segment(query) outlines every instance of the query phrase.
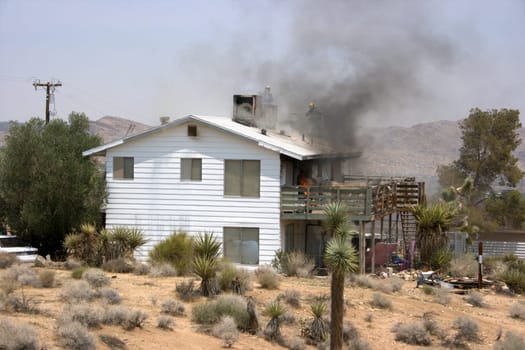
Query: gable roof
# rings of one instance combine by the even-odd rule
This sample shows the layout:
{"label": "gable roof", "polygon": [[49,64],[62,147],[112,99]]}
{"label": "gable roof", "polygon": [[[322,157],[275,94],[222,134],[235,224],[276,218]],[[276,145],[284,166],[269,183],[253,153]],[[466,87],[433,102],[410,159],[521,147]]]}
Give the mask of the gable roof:
{"label": "gable roof", "polygon": [[318,149],[303,141],[294,139],[290,136],[268,130],[264,135],[260,129],[243,125],[232,120],[226,117],[189,115],[184,117],[178,118],[169,123],[154,127],[143,132],[128,136],[111,142],[104,145],[87,150],[83,152],[83,156],[101,155],[105,155],[107,150],[161,131],[165,129],[174,127],[189,122],[200,123],[213,128],[224,131],[255,143],[261,147],[266,148],[271,150],[298,160],[303,160],[324,157],[345,157],[356,156],[358,153],[338,154]]}

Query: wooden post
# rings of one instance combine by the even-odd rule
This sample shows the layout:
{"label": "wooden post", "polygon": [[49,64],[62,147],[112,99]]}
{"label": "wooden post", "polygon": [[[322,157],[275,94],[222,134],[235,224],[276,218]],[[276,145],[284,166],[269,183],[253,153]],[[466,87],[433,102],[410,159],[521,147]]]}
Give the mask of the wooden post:
{"label": "wooden post", "polygon": [[371,273],[374,274],[375,272],[375,218],[373,218],[371,225],[371,251],[372,249],[371,258]]}
{"label": "wooden post", "polygon": [[482,259],[483,253],[483,244],[480,240],[478,243],[478,289],[481,289],[482,287],[482,271],[483,257]]}
{"label": "wooden post", "polygon": [[366,246],[365,227],[365,223],[364,221],[360,221],[360,240],[359,244],[360,264],[360,274],[365,274],[366,270],[365,261],[365,250]]}

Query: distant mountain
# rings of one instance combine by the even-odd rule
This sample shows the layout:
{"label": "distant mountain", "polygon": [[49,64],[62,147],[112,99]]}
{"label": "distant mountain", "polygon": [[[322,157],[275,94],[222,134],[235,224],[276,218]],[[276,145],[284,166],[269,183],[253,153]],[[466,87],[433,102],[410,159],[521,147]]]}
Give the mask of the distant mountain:
{"label": "distant mountain", "polygon": [[141,132],[151,128],[151,126],[130,120],[124,118],[108,116],[106,116],[96,121],[90,121],[90,132],[94,134],[98,134],[103,139],[103,143],[107,143],[125,136]]}

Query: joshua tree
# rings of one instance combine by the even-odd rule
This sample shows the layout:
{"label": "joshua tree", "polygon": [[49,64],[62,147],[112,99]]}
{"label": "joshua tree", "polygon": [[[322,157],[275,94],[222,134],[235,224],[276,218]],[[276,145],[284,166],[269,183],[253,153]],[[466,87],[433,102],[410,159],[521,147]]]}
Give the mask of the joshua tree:
{"label": "joshua tree", "polygon": [[207,233],[203,234],[199,234],[193,243],[193,248],[195,253],[195,257],[193,263],[193,270],[201,279],[200,291],[203,296],[213,296],[219,293],[219,289],[216,275],[218,268],[218,259],[220,252],[220,244],[212,233]]}
{"label": "joshua tree", "polygon": [[332,202],[325,207],[325,212],[326,218],[324,222],[325,228],[331,233],[332,237],[327,246],[324,257],[325,263],[332,273],[331,286],[331,326],[330,348],[333,350],[338,350],[342,349],[343,343],[343,328],[344,290],[345,274],[349,272],[355,272],[358,267],[355,250],[348,239],[350,232],[348,210],[343,202]]}

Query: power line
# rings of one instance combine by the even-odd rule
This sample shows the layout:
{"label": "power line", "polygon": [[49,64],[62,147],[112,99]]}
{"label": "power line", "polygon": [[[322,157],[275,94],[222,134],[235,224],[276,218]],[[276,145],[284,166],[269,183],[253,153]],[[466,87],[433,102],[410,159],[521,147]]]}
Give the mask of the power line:
{"label": "power line", "polygon": [[59,81],[55,82],[40,82],[40,80],[36,80],[32,83],[35,88],[35,92],[36,91],[38,87],[45,87],[46,89],[46,109],[45,113],[46,119],[46,124],[48,124],[50,119],[50,115],[49,108],[51,98],[53,98],[53,104],[54,102],[54,95],[55,87],[63,86],[61,85],[63,84]]}

